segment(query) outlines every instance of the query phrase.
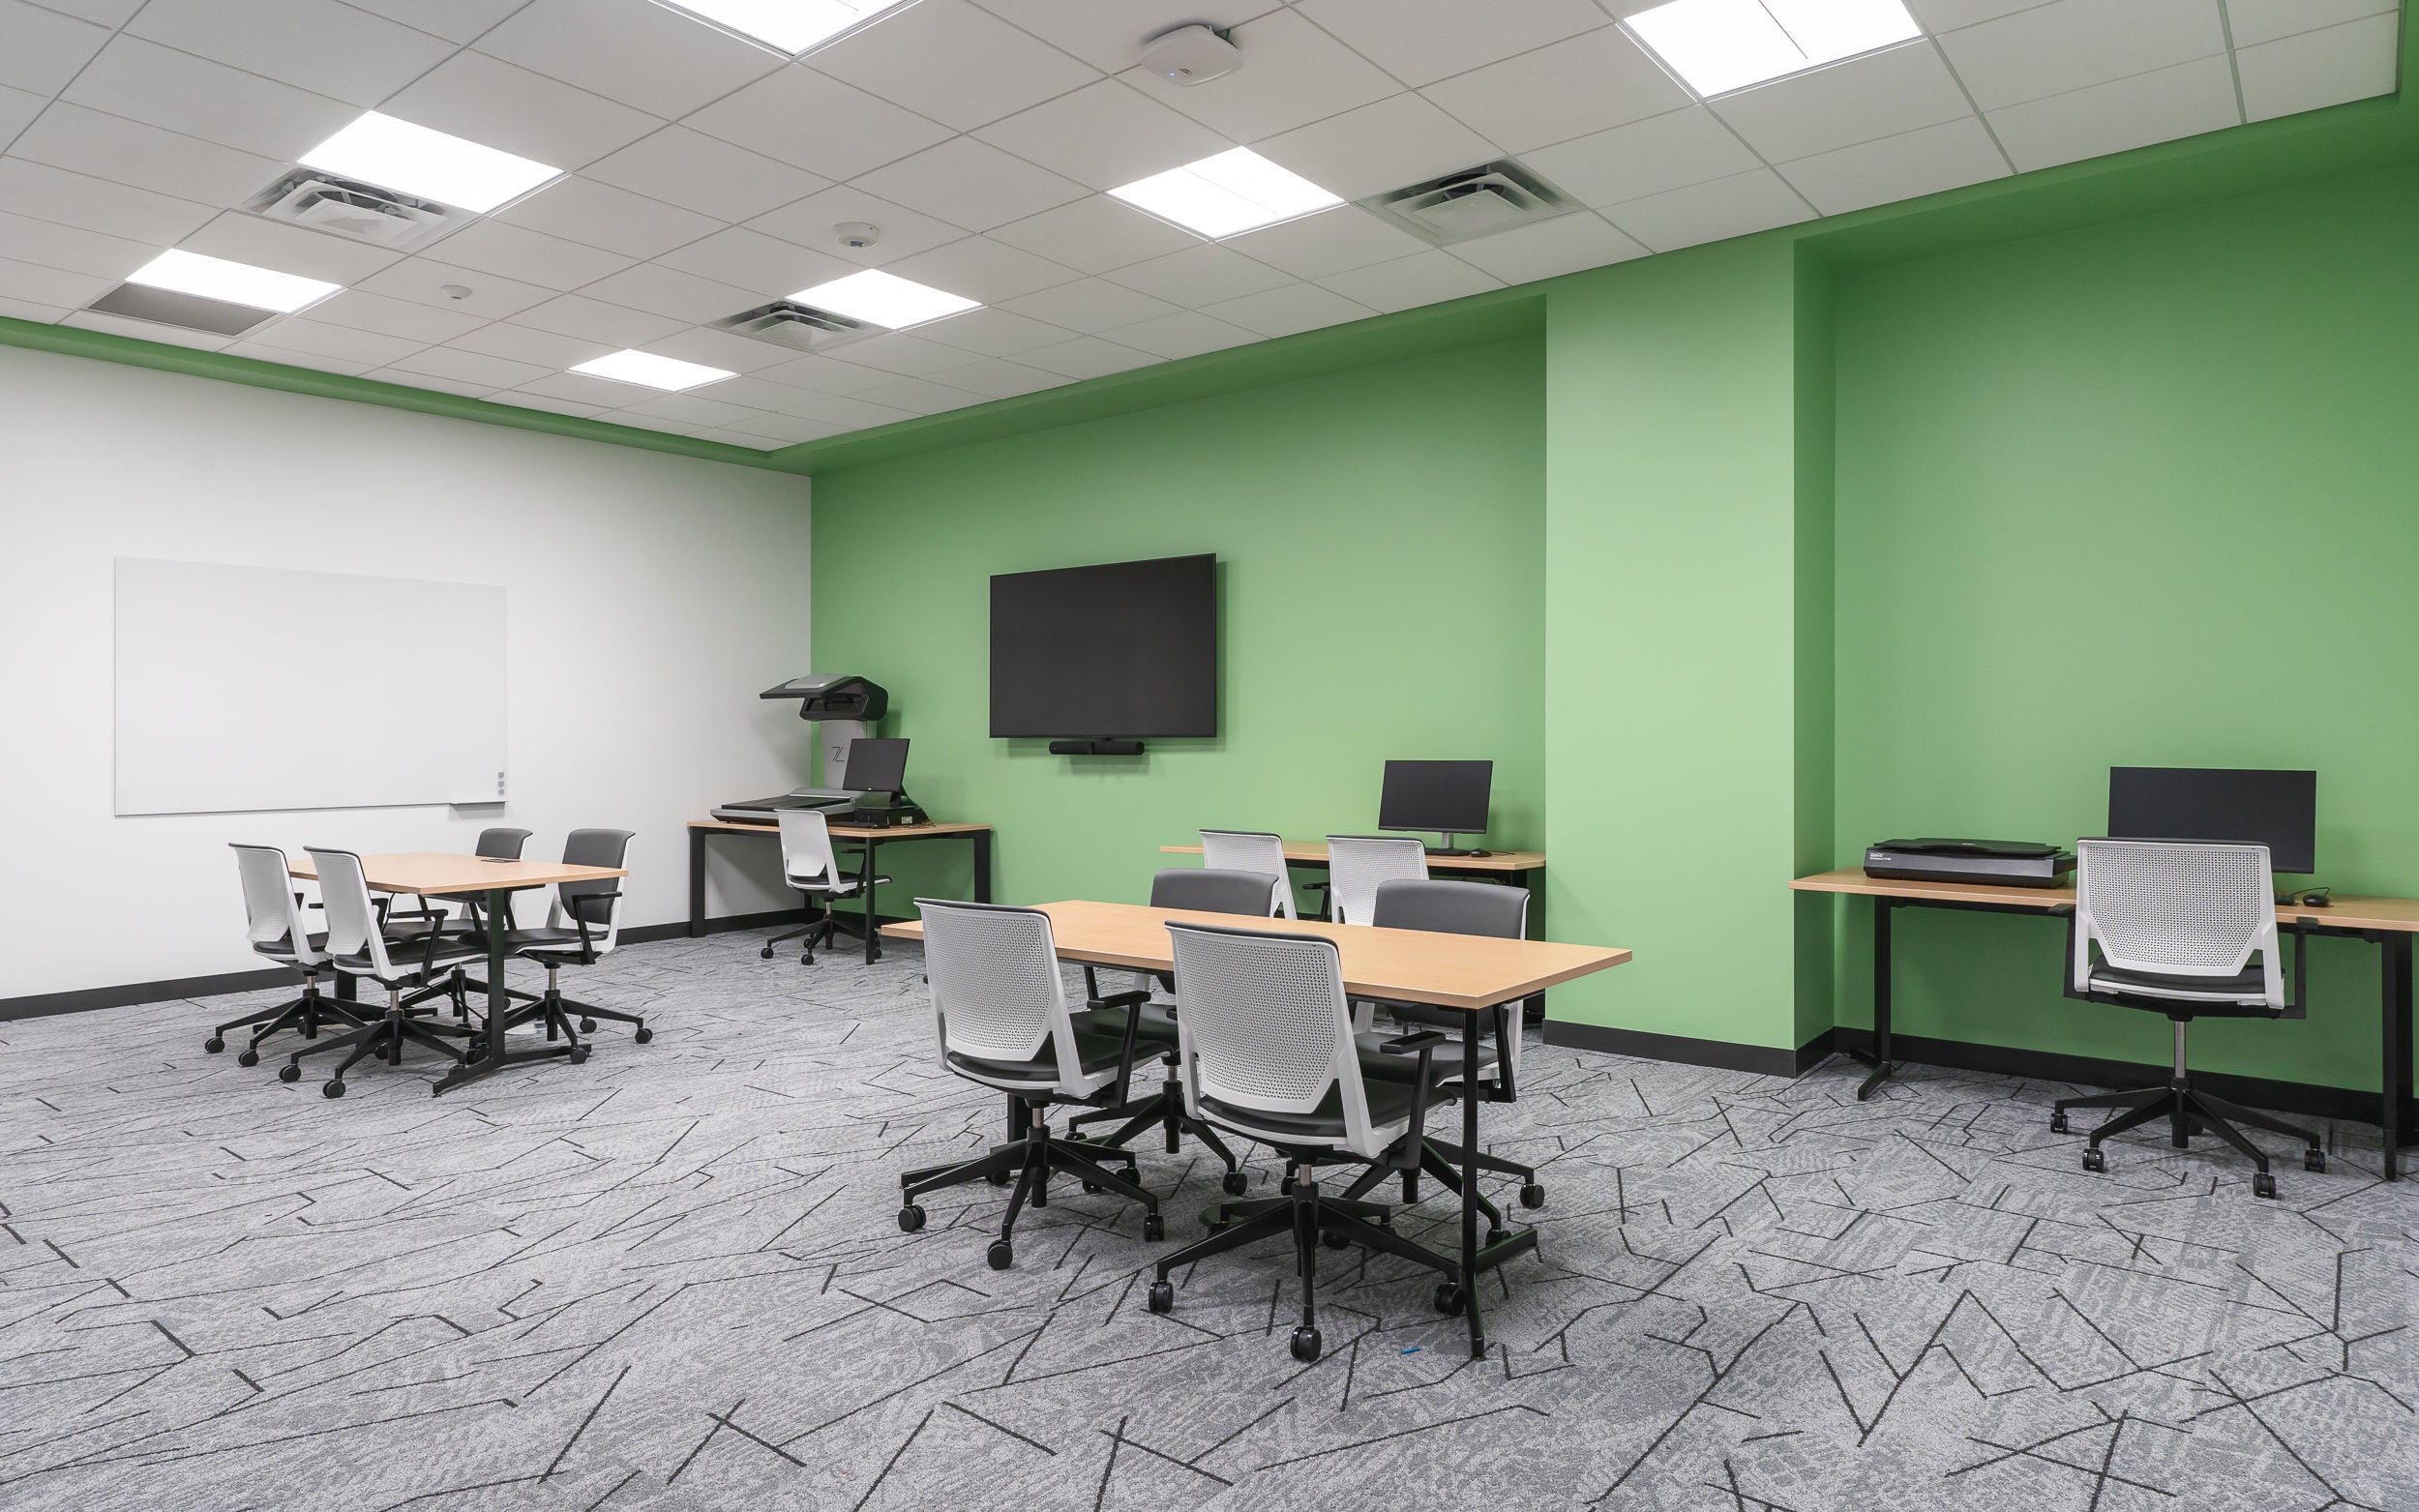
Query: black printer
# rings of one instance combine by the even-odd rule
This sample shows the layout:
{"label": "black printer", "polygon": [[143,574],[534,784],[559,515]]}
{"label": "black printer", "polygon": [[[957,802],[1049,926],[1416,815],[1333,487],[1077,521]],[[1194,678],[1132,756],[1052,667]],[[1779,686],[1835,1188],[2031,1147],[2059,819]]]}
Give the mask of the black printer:
{"label": "black printer", "polygon": [[1883,841],[1867,847],[1864,869],[1868,877],[2051,888],[2064,885],[2076,863],[2075,853],[2050,844],[1964,839],[1919,838]]}

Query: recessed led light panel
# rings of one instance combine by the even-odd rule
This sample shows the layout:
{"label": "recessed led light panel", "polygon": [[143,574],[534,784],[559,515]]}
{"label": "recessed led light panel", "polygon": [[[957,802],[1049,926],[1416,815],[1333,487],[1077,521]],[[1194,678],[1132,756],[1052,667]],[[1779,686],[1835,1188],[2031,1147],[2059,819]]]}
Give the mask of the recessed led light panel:
{"label": "recessed led light panel", "polygon": [[790,300],[897,331],[981,307],[979,302],[942,291],[873,268],[791,294]]}
{"label": "recessed led light panel", "polygon": [[483,214],[560,175],[563,170],[376,112],[368,112],[299,160],[303,165]]}
{"label": "recessed led light panel", "polygon": [[678,392],[735,376],[735,372],[627,348],[573,367],[569,371],[672,392]]}
{"label": "recessed led light panel", "polygon": [[128,282],[184,293],[279,312],[291,312],[338,291],[342,285],[187,252],[165,251],[127,278]]}
{"label": "recessed led light panel", "polygon": [[910,3],[913,0],[658,0],[670,9],[684,12],[787,53],[799,54],[836,39]]}
{"label": "recessed led light panel", "polygon": [[1901,0],[1673,0],[1630,16],[1622,24],[1701,98],[1711,98],[1917,39],[1922,31]]}
{"label": "recessed led light panel", "polygon": [[1338,197],[1244,147],[1236,149],[1109,191],[1111,195],[1213,241],[1341,205]]}

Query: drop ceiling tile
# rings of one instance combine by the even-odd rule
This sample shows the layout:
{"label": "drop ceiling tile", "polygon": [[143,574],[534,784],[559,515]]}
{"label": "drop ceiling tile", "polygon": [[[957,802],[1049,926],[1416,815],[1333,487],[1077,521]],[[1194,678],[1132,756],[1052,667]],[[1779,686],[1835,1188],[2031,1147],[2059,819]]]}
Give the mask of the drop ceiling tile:
{"label": "drop ceiling tile", "polygon": [[817,354],[798,357],[757,372],[757,376],[829,397],[851,397],[894,377],[885,370],[870,366],[840,362],[829,356]]}
{"label": "drop ceiling tile", "polygon": [[638,311],[577,294],[562,294],[519,312],[516,323],[564,335],[607,342],[612,346],[636,348],[687,328],[690,322]]}
{"label": "drop ceiling tile", "polygon": [[[764,303],[853,272],[853,266],[836,258],[745,227],[729,227],[656,259],[661,265],[754,293],[754,303]],[[722,313],[736,313],[741,305]]]}
{"label": "drop ceiling tile", "polygon": [[477,385],[490,390],[511,387],[547,376],[548,370],[540,366],[447,346],[433,346],[390,362],[389,367],[405,371]]}
{"label": "drop ceiling tile", "polygon": [[1105,334],[1103,339],[1173,360],[1238,346],[1261,340],[1255,332],[1194,311],[1187,310],[1115,329]]}
{"label": "drop ceiling tile", "polygon": [[237,212],[225,212],[179,244],[183,250],[344,285],[354,284],[402,260],[402,254],[325,232]]}
{"label": "drop ceiling tile", "polygon": [[1977,104],[1985,111],[2224,52],[2225,44],[2217,0],[2054,0],[2044,5],[1940,36],[1940,44]]}
{"label": "drop ceiling tile", "polygon": [[43,8],[113,28],[121,26],[140,9],[144,0],[39,0]]}
{"label": "drop ceiling tile", "polygon": [[1926,32],[1934,35],[1989,20],[2042,4],[2045,0],[1907,0],[1911,12]]}
{"label": "drop ceiling tile", "polygon": [[1090,336],[1022,353],[1021,362],[1080,380],[1093,378],[1155,364],[1163,360],[1158,356]]}
{"label": "drop ceiling tile", "polygon": [[354,376],[369,374],[375,369],[375,364],[276,345],[254,336],[221,349],[229,354],[285,366]]}
{"label": "drop ceiling tile", "polygon": [[1508,151],[1517,154],[1685,107],[1692,97],[1620,29],[1607,26],[1428,85],[1423,95]]}
{"label": "drop ceiling tile", "polygon": [[834,180],[844,180],[949,138],[953,130],[803,65],[790,65],[688,116],[683,125]]}
{"label": "drop ceiling tile", "polygon": [[2232,65],[2225,56],[2215,56],[1988,112],[1989,124],[2019,171],[2029,171],[2233,126],[2240,120]]}
{"label": "drop ceiling tile", "polygon": [[987,308],[965,312],[918,329],[917,334],[932,341],[971,353],[993,357],[1011,357],[1028,350],[1064,341],[1072,334],[1070,330],[1000,308]]}
{"label": "drop ceiling tile", "polygon": [[1757,159],[1710,110],[1700,105],[1627,125],[1526,155],[1523,161],[1563,190],[1590,205],[1598,207],[1735,174],[1760,165]]}
{"label": "drop ceiling tile", "polygon": [[11,140],[32,124],[49,103],[45,96],[0,84],[0,142]]}
{"label": "drop ceiling tile", "polygon": [[[837,185],[753,220],[749,228],[839,261],[833,277],[859,266],[882,266],[959,239],[968,234],[964,227],[881,198],[855,185]],[[869,248],[852,248],[842,245],[836,226],[850,222],[871,223],[878,228],[879,240]]]}
{"label": "drop ceiling tile", "polygon": [[467,398],[484,399],[497,392],[496,386],[482,382],[455,378],[404,369],[390,367],[372,371],[365,375],[377,380],[427,391],[453,394]]}
{"label": "drop ceiling tile", "polygon": [[356,8],[398,20],[460,44],[469,44],[528,1],[526,0],[345,0]]}
{"label": "drop ceiling tile", "polygon": [[422,345],[452,341],[483,328],[487,323],[479,316],[348,288],[311,307],[310,315],[314,320],[407,340]]}
{"label": "drop ceiling tile", "polygon": [[68,307],[44,305],[0,294],[0,315],[34,323],[48,324],[60,323],[70,312]]}
{"label": "drop ceiling tile", "polygon": [[1769,162],[1777,163],[1973,115],[1972,107],[1936,49],[1926,40],[1723,97],[1709,107]]}
{"label": "drop ceiling tile", "polygon": [[1235,28],[1231,38],[1246,62],[1232,74],[1203,85],[1178,86],[1140,67],[1120,75],[1151,97],[1198,120],[1235,141],[1248,143],[1400,93],[1398,82],[1292,9],[1279,9]]}
{"label": "drop ceiling tile", "polygon": [[560,290],[572,289],[630,266],[632,258],[502,222],[481,219],[445,237],[433,249],[437,254],[461,265]]}
{"label": "drop ceiling tile", "polygon": [[1235,145],[1199,123],[1148,97],[1121,80],[1104,78],[980,129],[974,134],[985,141],[1097,190],[1108,190],[1223,152]]}
{"label": "drop ceiling tile", "polygon": [[890,273],[988,306],[1072,282],[1081,276],[1074,270],[1017,248],[983,237],[970,237],[888,265]]}
{"label": "drop ceiling tile", "polygon": [[586,176],[728,222],[743,221],[825,188],[824,179],[675,124],[587,166]]}
{"label": "drop ceiling tile", "polygon": [[1096,274],[1195,245],[1200,238],[1104,195],[1093,195],[993,229],[992,238],[1026,250],[1087,274]]}
{"label": "drop ceiling tile", "polygon": [[287,163],[314,148],[360,114],[358,107],[122,34],[110,42],[63,93],[63,100]]}
{"label": "drop ceiling tile", "polygon": [[1109,281],[1188,309],[1259,292],[1290,282],[1289,275],[1219,245],[1204,244],[1185,251],[1116,270],[1104,277]]}
{"label": "drop ceiling tile", "polygon": [[0,256],[0,296],[64,311],[81,306],[109,291],[121,281],[116,277],[78,272]]}
{"label": "drop ceiling tile", "polygon": [[[1087,196],[1085,187],[971,137],[961,136],[861,176],[853,186],[938,219],[981,231]],[[940,0],[924,0],[908,14],[911,15]]]}
{"label": "drop ceiling tile", "polygon": [[497,223],[517,225],[633,258],[652,258],[705,236],[722,227],[720,221],[596,181],[575,176],[558,180],[498,212],[493,218]]}
{"label": "drop ceiling tile", "polygon": [[2241,49],[2288,36],[2331,26],[2345,21],[2393,13],[2399,8],[2394,0],[2227,0],[2226,9],[2230,38],[2235,48]]}
{"label": "drop ceiling tile", "polygon": [[69,171],[18,157],[0,158],[0,202],[18,214],[168,247],[208,222],[216,213],[214,207]]}
{"label": "drop ceiling tile", "polygon": [[[859,429],[890,424],[912,417],[908,411],[872,403],[851,397],[802,390],[800,399],[787,402],[779,409],[780,413],[851,429]],[[868,387],[874,382],[888,381],[888,376],[874,370],[848,370],[851,375],[868,379]]]}
{"label": "drop ceiling tile", "polygon": [[1255,150],[1344,199],[1358,199],[1485,163],[1501,156],[1494,145],[1418,94],[1405,93],[1265,140]]}
{"label": "drop ceiling tile", "polygon": [[0,83],[45,96],[55,96],[100,52],[112,36],[109,28],[16,0],[0,0]]}
{"label": "drop ceiling tile", "polygon": [[[739,376],[716,381],[712,391],[717,400],[762,411],[788,413],[786,406],[813,398],[807,391],[766,379],[754,373],[742,372]],[[784,353],[778,348],[767,347],[776,353],[774,366],[787,361],[795,353]],[[689,333],[722,336],[727,340],[745,340],[719,333]]]}
{"label": "drop ceiling tile", "polygon": [[515,396],[533,396],[591,404],[604,411],[615,411],[658,392],[640,386],[572,372],[555,372],[516,386],[509,394],[499,395],[499,400],[510,403],[523,401]]}
{"label": "drop ceiling tile", "polygon": [[49,105],[8,150],[13,155],[164,194],[216,206],[238,202],[266,188],[285,170],[287,163],[63,102]]}
{"label": "drop ceiling tile", "polygon": [[130,34],[362,107],[373,106],[455,52],[455,44],[332,0],[151,0],[126,28]]}
{"label": "drop ceiling tile", "polygon": [[941,373],[939,380],[950,386],[965,389],[989,399],[1006,399],[1064,385],[1072,380],[1061,374],[1000,359],[986,358]]}
{"label": "drop ceiling tile", "polygon": [[155,245],[38,220],[0,209],[0,256],[68,271],[108,278],[115,282],[151,260],[161,250]]}
{"label": "drop ceiling tile", "polygon": [[543,331],[498,320],[448,340],[445,344],[455,349],[509,359],[552,371],[565,370],[618,349],[612,343]]}
{"label": "drop ceiling tile", "polygon": [[757,341],[720,330],[691,329],[647,343],[647,351],[740,373],[751,373],[784,364],[795,355],[791,349],[769,342]]}
{"label": "drop ceiling tile", "polygon": [[1382,311],[1392,312],[1504,286],[1501,281],[1442,251],[1432,249],[1406,257],[1339,274],[1318,281],[1322,286]]}
{"label": "drop ceiling tile", "polygon": [[724,426],[747,419],[760,412],[712,397],[707,391],[721,385],[702,385],[699,390],[659,396],[631,406],[624,412],[624,418],[639,416],[675,420],[703,425]]}
{"label": "drop ceiling tile", "polygon": [[841,433],[849,427],[779,414],[760,413],[727,428],[739,433],[765,438],[786,445],[793,445]]}
{"label": "drop ceiling tile", "polygon": [[580,291],[587,296],[696,326],[738,313],[765,302],[767,295],[653,263],[639,263],[589,283]]}
{"label": "drop ceiling tile", "polygon": [[784,65],[779,55],[647,0],[534,0],[477,40],[478,50],[667,119],[678,118]]}
{"label": "drop ceiling tile", "polygon": [[1980,121],[1968,117],[1801,159],[1778,166],[1777,171],[1823,214],[1830,215],[1908,199],[2011,174],[2011,170]]}
{"label": "drop ceiling tile", "polygon": [[294,315],[282,318],[246,335],[247,343],[338,358],[358,364],[365,370],[389,364],[417,352],[428,343],[410,339],[379,334],[313,318],[318,313],[315,306],[311,316]]}
{"label": "drop ceiling tile", "polygon": [[1648,250],[1593,213],[1580,211],[1538,223],[1458,244],[1449,249],[1454,255],[1508,282],[1518,283],[1554,277],[1645,255]]}
{"label": "drop ceiling tile", "polygon": [[1136,65],[1146,40],[1185,24],[1205,24],[1224,31],[1281,7],[1285,0],[978,0],[982,7],[1101,71],[1115,73]]}
{"label": "drop ceiling tile", "polygon": [[134,339],[205,350],[224,350],[235,343],[233,339],[173,326],[113,316],[78,310],[56,323],[69,327],[93,330]]}
{"label": "drop ceiling tile", "polygon": [[2400,48],[2400,15],[2388,14],[2242,48],[2237,54],[2247,119],[2260,120],[2390,93],[2395,91]]}
{"label": "drop ceiling tile", "polygon": [[1582,33],[1604,28],[1607,16],[1592,0],[1524,0],[1520,4],[1473,6],[1465,0],[1296,0],[1297,8],[1318,25],[1405,83],[1416,87]]}
{"label": "drop ceiling tile", "polygon": [[1688,246],[1731,238],[1812,219],[1814,214],[1796,192],[1770,169],[1759,169],[1607,207],[1603,214],[1614,225],[1656,252],[1666,252]]}
{"label": "drop ceiling tile", "polygon": [[[552,297],[552,290],[445,263],[430,257],[409,257],[362,281],[358,286],[367,291],[491,319],[500,319],[517,313]],[[471,293],[458,299],[444,291],[447,285],[470,288]]]}
{"label": "drop ceiling tile", "polygon": [[866,400],[918,415],[926,415],[984,402],[982,396],[921,378],[894,377],[865,392]]}
{"label": "drop ceiling tile", "polygon": [[1314,280],[1356,268],[1409,255],[1425,249],[1428,244],[1357,206],[1342,206],[1264,229],[1227,239],[1222,245],[1302,279]]}
{"label": "drop ceiling tile", "polygon": [[[903,376],[927,376],[966,363],[967,355],[961,350],[924,340],[916,334],[887,333],[840,346],[829,354],[836,362]],[[791,381],[778,376],[780,370],[774,370],[777,381]]]}
{"label": "drop ceiling tile", "polygon": [[1006,302],[1006,310],[1071,331],[1088,334],[1175,312],[1180,308],[1142,292],[1097,279],[1088,279]]}
{"label": "drop ceiling tile", "polygon": [[[474,50],[465,49],[455,54],[379,106],[385,113],[566,170],[576,170],[648,134],[664,124],[657,116]],[[551,196],[561,185],[547,185],[535,197]]]}
{"label": "drop ceiling tile", "polygon": [[489,396],[492,401],[510,404],[515,407],[548,412],[581,418],[597,418],[612,413],[604,406],[592,403],[552,398],[516,389],[498,392]]}
{"label": "drop ceiling tile", "polygon": [[1312,282],[1297,282],[1206,307],[1200,312],[1249,330],[1265,338],[1276,338],[1368,317],[1378,311]]}
{"label": "drop ceiling tile", "polygon": [[964,0],[923,0],[816,52],[809,59],[813,69],[961,131],[969,131],[1089,83],[1099,75],[1095,70]]}

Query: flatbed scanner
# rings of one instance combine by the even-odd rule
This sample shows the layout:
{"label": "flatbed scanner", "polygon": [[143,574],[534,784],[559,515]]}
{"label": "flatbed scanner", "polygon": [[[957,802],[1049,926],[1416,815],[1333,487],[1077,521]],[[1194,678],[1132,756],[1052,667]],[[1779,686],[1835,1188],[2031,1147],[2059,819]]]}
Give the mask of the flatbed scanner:
{"label": "flatbed scanner", "polygon": [[1875,878],[2047,888],[2062,886],[2076,865],[2075,853],[2049,844],[1963,839],[1918,838],[1883,841],[1867,848],[1864,871]]}

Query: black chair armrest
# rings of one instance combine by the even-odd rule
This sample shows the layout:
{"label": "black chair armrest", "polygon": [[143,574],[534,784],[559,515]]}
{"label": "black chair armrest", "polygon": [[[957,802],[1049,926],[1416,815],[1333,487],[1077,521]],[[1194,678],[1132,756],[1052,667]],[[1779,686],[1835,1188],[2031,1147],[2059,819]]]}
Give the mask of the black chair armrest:
{"label": "black chair armrest", "polygon": [[1088,999],[1087,1007],[1094,1009],[1136,1008],[1150,1001],[1152,994],[1146,991],[1130,991],[1104,996],[1094,996]]}
{"label": "black chair armrest", "polygon": [[1382,1042],[1378,1048],[1381,1053],[1392,1055],[1418,1055],[1437,1045],[1449,1042],[1449,1037],[1437,1030],[1429,1029],[1409,1033]]}

